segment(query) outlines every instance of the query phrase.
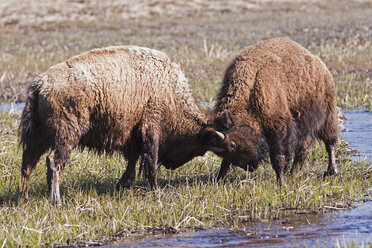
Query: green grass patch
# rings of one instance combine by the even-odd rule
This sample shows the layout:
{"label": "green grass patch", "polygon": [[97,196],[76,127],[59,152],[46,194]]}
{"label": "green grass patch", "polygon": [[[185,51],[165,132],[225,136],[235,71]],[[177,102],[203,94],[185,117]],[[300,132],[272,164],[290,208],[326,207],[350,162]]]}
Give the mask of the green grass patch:
{"label": "green grass patch", "polygon": [[323,146],[317,144],[310,153],[304,169],[293,178],[289,178],[284,186],[278,187],[273,169],[270,164],[264,164],[253,174],[234,167],[229,173],[225,183],[215,184],[213,179],[218,169],[221,159],[211,153],[197,158],[175,171],[159,168],[159,189],[151,192],[138,175],[134,188],[119,192],[115,191],[115,184],[125,169],[126,163],[120,153],[112,156],[98,156],[93,153],[74,151],[69,164],[64,171],[61,187],[62,207],[57,207],[49,203],[47,193],[45,155],[31,175],[30,190],[30,198],[27,203],[18,202],[20,177],[21,152],[17,145],[16,129],[18,122],[18,116],[0,112],[0,142],[1,148],[0,165],[0,219],[1,225],[0,240],[9,247],[20,246],[40,247],[46,246],[98,244],[136,233],[169,232],[179,232],[192,228],[237,227],[251,220],[280,218],[294,212],[322,213],[332,208],[345,208],[352,207],[355,200],[367,196],[371,197],[371,165],[367,163],[358,163],[347,158],[347,145],[341,142],[337,152],[338,163],[340,174],[323,180],[321,177],[327,166],[327,156]]}

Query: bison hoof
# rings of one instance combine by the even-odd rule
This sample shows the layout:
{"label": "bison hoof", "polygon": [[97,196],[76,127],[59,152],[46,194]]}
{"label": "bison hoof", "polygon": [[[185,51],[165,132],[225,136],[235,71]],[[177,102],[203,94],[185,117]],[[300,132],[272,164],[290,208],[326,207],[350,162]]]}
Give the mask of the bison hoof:
{"label": "bison hoof", "polygon": [[131,187],[133,182],[133,180],[132,179],[128,179],[126,180],[121,181],[123,180],[121,180],[117,183],[116,188],[117,192],[118,191],[122,189],[126,188],[126,189]]}
{"label": "bison hoof", "polygon": [[129,173],[126,171],[122,176],[116,186],[116,190],[118,191],[124,188],[130,188],[132,185],[135,177],[134,173]]}
{"label": "bison hoof", "polygon": [[282,174],[280,177],[277,177],[277,184],[280,188],[281,187],[286,185],[286,176]]}
{"label": "bison hoof", "polygon": [[58,207],[62,206],[61,205],[61,202],[59,198],[54,197],[50,197],[50,202],[54,205]]}
{"label": "bison hoof", "polygon": [[19,202],[22,203],[27,203],[28,201],[28,196],[23,196],[23,195],[19,198]]}
{"label": "bison hoof", "polygon": [[224,182],[225,181],[225,177],[220,175],[219,173],[218,175],[214,176],[213,181],[215,182],[213,183]]}
{"label": "bison hoof", "polygon": [[328,170],[330,171],[326,170],[328,171],[324,172],[323,177],[324,180],[326,177],[338,174],[338,171],[336,170]]}
{"label": "bison hoof", "polygon": [[286,173],[288,177],[289,176],[291,178],[293,178],[299,175],[300,173],[300,169],[298,168],[293,169],[293,166],[292,169],[288,172]]}
{"label": "bison hoof", "polygon": [[152,191],[156,191],[158,188],[158,187],[157,183],[150,183],[150,188]]}

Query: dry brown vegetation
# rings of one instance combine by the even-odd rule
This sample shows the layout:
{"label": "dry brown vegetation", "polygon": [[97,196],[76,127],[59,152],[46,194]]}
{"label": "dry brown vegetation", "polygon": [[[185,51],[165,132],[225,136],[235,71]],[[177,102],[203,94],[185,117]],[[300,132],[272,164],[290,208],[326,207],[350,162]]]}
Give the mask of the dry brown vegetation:
{"label": "dry brown vegetation", "polygon": [[165,51],[179,62],[189,78],[195,93],[201,100],[209,102],[214,99],[226,64],[239,50],[260,40],[273,37],[288,36],[309,49],[323,59],[335,77],[338,84],[337,92],[339,97],[338,103],[343,107],[371,107],[372,49],[371,43],[372,31],[372,1],[231,1],[186,1],[134,1],[125,0],[112,2],[100,1],[31,1],[21,0],[0,2],[0,29],[1,33],[0,48],[0,101],[23,101],[25,97],[25,87],[32,78],[50,66],[88,49],[111,45],[137,44]]}

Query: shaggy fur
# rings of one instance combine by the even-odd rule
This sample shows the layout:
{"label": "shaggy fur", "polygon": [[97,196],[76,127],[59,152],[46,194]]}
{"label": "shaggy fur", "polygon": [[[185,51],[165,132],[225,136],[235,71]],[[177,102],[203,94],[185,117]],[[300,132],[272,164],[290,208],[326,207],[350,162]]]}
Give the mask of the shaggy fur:
{"label": "shaggy fur", "polygon": [[28,198],[28,182],[30,174],[42,154],[51,148],[51,152],[47,158],[47,180],[51,201],[60,202],[59,187],[60,175],[71,152],[77,146],[95,149],[98,153],[120,151],[128,160],[127,169],[120,180],[118,186],[130,186],[135,176],[136,161],[142,156],[141,166],[152,188],[157,187],[156,166],[158,162],[170,169],[175,169],[196,156],[205,154],[210,144],[221,138],[212,129],[207,117],[194,100],[187,81],[178,64],[172,62],[166,54],[155,50],[132,46],[122,46],[91,50],[54,66],[40,75],[30,84],[25,108],[22,114],[19,128],[23,147],[22,176],[22,198]]}
{"label": "shaggy fur", "polygon": [[255,170],[259,161],[266,158],[268,152],[279,182],[283,178],[292,154],[296,153],[291,173],[302,167],[313,139],[317,138],[324,141],[329,157],[329,165],[326,174],[336,174],[335,153],[338,131],[336,105],[333,79],[330,73],[322,61],[297,43],[287,38],[276,38],[261,42],[246,49],[236,56],[226,69],[215,110],[217,116],[215,123],[217,130],[224,131],[229,152],[219,153],[224,159],[217,179],[224,178],[231,162],[244,169]]}

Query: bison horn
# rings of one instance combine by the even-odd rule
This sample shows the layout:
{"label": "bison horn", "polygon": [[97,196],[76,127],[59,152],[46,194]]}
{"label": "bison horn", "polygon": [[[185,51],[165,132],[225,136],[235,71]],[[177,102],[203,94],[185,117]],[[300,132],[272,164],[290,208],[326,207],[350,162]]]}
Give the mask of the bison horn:
{"label": "bison horn", "polygon": [[225,139],[225,135],[221,132],[217,131],[215,131],[218,136],[223,140]]}

